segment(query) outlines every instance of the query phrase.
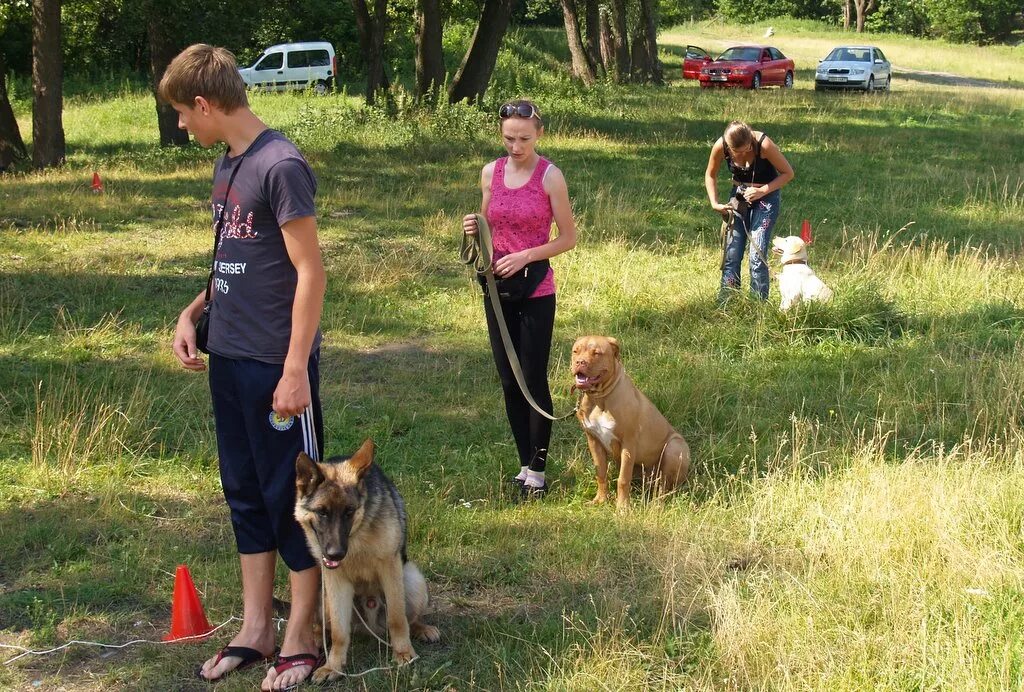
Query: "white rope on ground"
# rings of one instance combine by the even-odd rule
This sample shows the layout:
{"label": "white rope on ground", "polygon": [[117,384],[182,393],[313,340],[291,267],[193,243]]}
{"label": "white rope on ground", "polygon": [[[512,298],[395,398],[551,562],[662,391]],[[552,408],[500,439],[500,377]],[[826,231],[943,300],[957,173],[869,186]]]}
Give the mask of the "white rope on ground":
{"label": "white rope on ground", "polygon": [[[396,669],[409,665],[419,659],[418,655],[404,663],[371,668],[357,673],[348,673],[330,668],[328,670],[343,677],[354,678],[361,677],[373,672],[384,671]],[[325,575],[324,568],[321,566],[321,609],[322,641],[323,651],[328,652],[327,640],[326,595]],[[391,648],[390,643],[381,638],[365,621],[354,599],[352,607],[361,622],[369,633],[387,648]],[[380,604],[384,604],[383,598]]]}
{"label": "white rope on ground", "polygon": [[[236,616],[232,616],[205,634],[186,636],[167,641],[139,639],[129,641],[122,644],[113,644],[80,640],[71,640],[59,646],[44,650],[34,650],[24,647],[0,643],[0,648],[22,652],[3,662],[4,667],[24,657],[49,655],[66,649],[74,645],[91,646],[113,649],[121,649],[140,644],[155,644],[162,645],[179,643],[206,638],[232,622],[243,620]],[[374,672],[397,669],[409,665],[419,659],[418,655],[405,663],[371,668],[357,673],[347,673],[330,669],[329,670],[343,677],[358,678]],[[321,616],[322,628],[323,650],[327,652],[326,611],[326,587],[322,578]],[[353,609],[368,632],[386,647],[391,648],[390,643],[377,635],[364,619],[360,610],[353,601]],[[275,618],[278,631],[282,622],[287,622],[286,618]]]}
{"label": "white rope on ground", "polygon": [[17,650],[21,653],[5,661],[3,665],[8,665],[21,658],[32,655],[34,656],[47,655],[63,650],[73,645],[95,646],[114,649],[120,649],[139,644],[174,644],[196,639],[204,639],[234,621],[241,621],[240,617],[232,616],[228,619],[205,634],[186,636],[167,641],[138,639],[121,644],[112,644],[80,640],[72,640],[53,648],[45,650],[33,650],[20,646],[4,644],[0,644],[0,648]]}

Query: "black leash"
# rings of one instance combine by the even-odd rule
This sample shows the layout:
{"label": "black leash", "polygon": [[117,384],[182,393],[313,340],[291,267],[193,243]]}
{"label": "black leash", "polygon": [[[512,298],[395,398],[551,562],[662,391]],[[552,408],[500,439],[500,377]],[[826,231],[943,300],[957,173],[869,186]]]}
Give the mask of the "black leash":
{"label": "black leash", "polygon": [[485,278],[488,296],[495,314],[503,344],[513,373],[523,395],[529,404],[540,414],[553,421],[560,421],[574,415],[579,410],[579,399],[573,410],[564,415],[556,417],[542,409],[532,396],[527,387],[516,352],[509,335],[495,281],[493,270],[493,243],[490,229],[487,220],[480,214],[475,214],[478,232],[472,236],[464,232],[460,252],[460,259],[463,264],[473,266],[476,272]]}

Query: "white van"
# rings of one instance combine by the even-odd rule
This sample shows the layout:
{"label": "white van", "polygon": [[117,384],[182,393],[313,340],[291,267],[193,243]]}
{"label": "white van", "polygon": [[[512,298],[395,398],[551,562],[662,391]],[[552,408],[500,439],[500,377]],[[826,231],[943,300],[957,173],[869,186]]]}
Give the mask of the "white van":
{"label": "white van", "polygon": [[311,86],[316,93],[323,94],[327,92],[336,77],[337,63],[335,51],[330,42],[304,42],[275,45],[267,48],[251,67],[238,69],[247,87],[271,90],[304,89]]}

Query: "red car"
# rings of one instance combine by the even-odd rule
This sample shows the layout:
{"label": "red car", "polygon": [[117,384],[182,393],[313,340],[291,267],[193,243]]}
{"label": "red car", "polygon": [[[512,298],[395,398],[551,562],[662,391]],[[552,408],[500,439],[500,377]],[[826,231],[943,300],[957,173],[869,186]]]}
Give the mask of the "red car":
{"label": "red car", "polygon": [[683,77],[689,79],[698,79],[701,87],[720,86],[740,86],[752,89],[756,89],[762,86],[777,85],[786,88],[792,87],[794,76],[794,61],[784,56],[777,48],[769,46],[735,46],[727,49],[718,58],[713,60],[707,51],[696,46],[687,46],[683,67]]}

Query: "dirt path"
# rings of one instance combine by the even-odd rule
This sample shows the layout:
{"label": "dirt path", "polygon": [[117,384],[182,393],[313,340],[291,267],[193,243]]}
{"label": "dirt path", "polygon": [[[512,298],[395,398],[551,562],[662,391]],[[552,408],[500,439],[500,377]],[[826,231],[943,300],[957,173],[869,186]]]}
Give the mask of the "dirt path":
{"label": "dirt path", "polygon": [[972,87],[985,87],[1011,89],[1024,89],[1024,82],[1010,80],[1004,81],[965,77],[949,73],[924,71],[901,67],[892,65],[892,75],[905,79],[932,84]]}

